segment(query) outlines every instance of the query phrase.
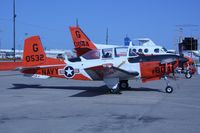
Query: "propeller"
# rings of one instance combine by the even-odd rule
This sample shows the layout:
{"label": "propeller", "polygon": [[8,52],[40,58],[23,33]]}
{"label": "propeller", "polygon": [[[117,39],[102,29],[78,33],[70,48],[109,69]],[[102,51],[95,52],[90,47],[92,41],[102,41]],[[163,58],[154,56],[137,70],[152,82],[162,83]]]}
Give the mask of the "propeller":
{"label": "propeller", "polygon": [[183,68],[181,69],[184,70],[184,64],[189,61],[188,59],[183,56],[180,56],[179,59],[179,67]]}
{"label": "propeller", "polygon": [[174,64],[172,64],[172,71],[173,79],[176,80],[175,69],[174,68]]}

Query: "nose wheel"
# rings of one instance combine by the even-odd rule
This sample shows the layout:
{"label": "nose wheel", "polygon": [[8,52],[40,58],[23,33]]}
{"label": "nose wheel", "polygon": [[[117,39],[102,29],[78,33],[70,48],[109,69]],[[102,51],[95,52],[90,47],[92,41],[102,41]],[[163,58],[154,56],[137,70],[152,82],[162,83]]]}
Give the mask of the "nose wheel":
{"label": "nose wheel", "polygon": [[185,76],[188,80],[189,79],[192,77],[192,73],[189,71],[188,70],[185,74]]}
{"label": "nose wheel", "polygon": [[168,93],[172,93],[173,91],[173,87],[169,86],[168,85],[165,89],[165,92]]}
{"label": "nose wheel", "polygon": [[167,87],[165,88],[165,92],[168,93],[172,93],[173,92],[173,88],[174,87],[170,86],[169,81],[166,75],[164,78],[165,82],[166,80]]}

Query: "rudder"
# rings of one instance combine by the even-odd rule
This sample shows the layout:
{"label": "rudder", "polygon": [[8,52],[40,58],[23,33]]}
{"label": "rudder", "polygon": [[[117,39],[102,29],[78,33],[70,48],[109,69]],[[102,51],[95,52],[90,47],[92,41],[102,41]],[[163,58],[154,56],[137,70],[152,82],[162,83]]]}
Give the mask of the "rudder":
{"label": "rudder", "polygon": [[46,55],[43,48],[41,41],[39,36],[32,36],[32,37],[25,39],[24,46],[23,60],[22,65],[25,66],[30,66],[28,67],[33,66],[42,65],[46,60]]}
{"label": "rudder", "polygon": [[74,44],[74,49],[76,50],[77,54],[77,56],[80,56],[87,52],[91,50],[97,49],[94,43],[90,41],[90,40],[86,35],[81,29],[81,28],[77,26],[74,26],[70,27],[70,29],[71,34]]}

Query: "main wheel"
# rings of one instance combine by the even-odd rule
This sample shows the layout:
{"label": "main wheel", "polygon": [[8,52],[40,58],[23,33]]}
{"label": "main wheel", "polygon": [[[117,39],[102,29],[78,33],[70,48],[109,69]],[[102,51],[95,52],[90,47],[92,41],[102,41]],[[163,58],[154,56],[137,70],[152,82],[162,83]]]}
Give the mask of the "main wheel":
{"label": "main wheel", "polygon": [[128,89],[129,86],[128,81],[129,80],[123,80],[119,82],[119,88],[125,90],[123,89]]}
{"label": "main wheel", "polygon": [[165,90],[167,94],[168,93],[172,93],[173,91],[173,87],[169,86],[167,86]]}
{"label": "main wheel", "polygon": [[118,88],[116,89],[110,89],[110,93],[115,94],[120,94],[120,89]]}
{"label": "main wheel", "polygon": [[192,73],[189,71],[188,70],[185,74],[185,76],[188,80],[189,79],[192,77]]}

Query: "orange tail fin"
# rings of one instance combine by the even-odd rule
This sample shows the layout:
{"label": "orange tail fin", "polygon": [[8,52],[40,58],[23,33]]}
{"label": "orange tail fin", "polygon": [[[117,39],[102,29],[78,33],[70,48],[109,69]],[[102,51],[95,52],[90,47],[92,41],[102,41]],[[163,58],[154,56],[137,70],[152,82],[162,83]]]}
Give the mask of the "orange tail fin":
{"label": "orange tail fin", "polygon": [[35,66],[44,64],[46,60],[46,55],[43,48],[41,41],[39,36],[32,36],[34,37],[27,38],[24,43],[24,47],[23,60],[22,65],[25,66]]}
{"label": "orange tail fin", "polygon": [[89,51],[95,49],[97,49],[94,43],[90,41],[90,40],[81,29],[81,28],[77,26],[78,27],[70,27],[70,30],[74,44],[75,49],[77,53],[77,56],[80,56]]}

